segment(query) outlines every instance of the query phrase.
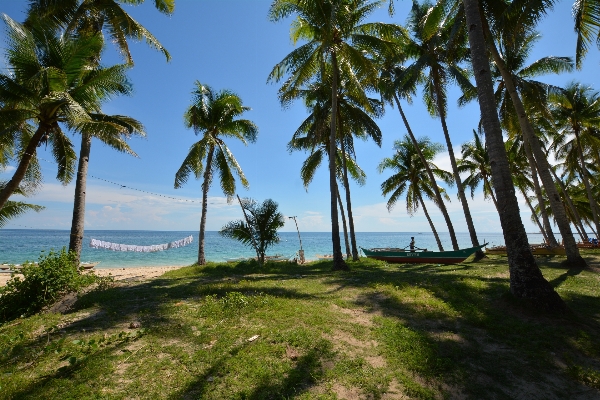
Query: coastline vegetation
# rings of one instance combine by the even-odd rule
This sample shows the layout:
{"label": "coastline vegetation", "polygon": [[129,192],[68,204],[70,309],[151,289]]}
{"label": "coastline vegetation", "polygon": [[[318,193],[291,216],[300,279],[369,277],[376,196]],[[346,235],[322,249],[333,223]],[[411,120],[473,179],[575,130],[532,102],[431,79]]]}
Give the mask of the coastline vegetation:
{"label": "coastline vegetation", "polygon": [[562,257],[537,259],[544,274],[572,311],[559,316],[543,313],[510,295],[506,258],[496,256],[457,265],[393,265],[367,259],[351,263],[351,272],[331,272],[331,261],[304,264],[247,262],[184,267],[149,281],[116,282],[109,289],[82,294],[72,309],[63,313],[41,313],[0,325],[0,388],[4,398],[200,398],[207,399],[240,398],[258,399],[269,398],[327,399],[344,398],[405,398],[428,399],[457,398],[522,398],[525,392],[545,399],[594,398],[600,391],[600,354],[594,340],[600,333],[600,322],[597,311],[600,306],[599,250],[584,250],[584,257],[594,270],[565,270],[561,265]]}

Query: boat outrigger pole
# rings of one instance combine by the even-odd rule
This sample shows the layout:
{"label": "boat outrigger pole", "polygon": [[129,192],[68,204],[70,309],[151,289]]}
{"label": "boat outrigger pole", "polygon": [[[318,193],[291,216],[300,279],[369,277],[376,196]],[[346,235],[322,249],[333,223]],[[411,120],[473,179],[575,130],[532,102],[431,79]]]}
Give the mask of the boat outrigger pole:
{"label": "boat outrigger pole", "polygon": [[300,244],[299,257],[301,265],[302,264],[305,262],[304,253],[304,251],[302,247],[302,243],[296,218],[298,217],[294,216],[290,216],[289,219],[293,219],[295,223],[297,230],[298,235]]}

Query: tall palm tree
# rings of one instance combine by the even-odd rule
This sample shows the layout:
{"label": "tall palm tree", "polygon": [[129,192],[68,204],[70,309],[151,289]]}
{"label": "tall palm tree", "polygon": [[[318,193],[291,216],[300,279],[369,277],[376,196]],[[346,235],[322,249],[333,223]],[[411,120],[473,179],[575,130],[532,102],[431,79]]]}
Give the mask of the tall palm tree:
{"label": "tall palm tree", "polygon": [[[169,53],[152,34],[125,12],[119,3],[114,0],[34,0],[30,2],[29,13],[25,25],[43,24],[54,29],[83,36],[89,35],[93,36],[108,31],[111,41],[116,44],[127,62],[132,65],[133,60],[129,50],[128,39],[138,40],[145,38],[148,45],[162,51],[168,61],[170,57]],[[100,135],[106,136],[106,132],[95,132],[93,124],[90,130],[83,130],[77,170],[72,222],[69,246],[69,250],[76,253],[78,262],[81,253],[84,230],[86,186],[87,174],[91,149],[92,137]],[[120,143],[132,135],[144,136],[143,128],[139,122],[127,117],[114,116],[108,121],[114,130],[111,135]],[[174,0],[157,0],[154,5],[159,11],[169,15],[174,11]],[[129,4],[141,4],[145,0],[135,0]],[[98,53],[93,59],[98,63],[100,57]],[[122,150],[119,145],[114,148]]]}
{"label": "tall palm tree", "polygon": [[[463,29],[455,30],[455,21],[462,14],[436,12],[436,8],[427,3],[420,5],[414,0],[409,19],[409,28],[412,34],[406,41],[404,50],[409,58],[415,61],[405,69],[403,80],[421,82],[424,88],[424,99],[431,114],[439,117],[442,127],[455,181],[473,246],[477,248],[479,244],[455,157],[451,139],[446,122],[447,108],[447,86],[452,81],[456,82],[465,92],[473,89],[466,72],[459,65],[468,58],[468,50],[466,46],[466,33]],[[453,248],[458,251],[458,244],[454,237]],[[477,257],[482,258],[484,253],[479,249]]]}
{"label": "tall palm tree", "polygon": [[482,119],[482,123],[486,137],[486,144],[492,168],[492,180],[500,211],[499,215],[507,248],[510,277],[510,290],[516,297],[529,299],[542,309],[558,311],[565,308],[564,302],[542,275],[529,246],[527,236],[519,212],[518,202],[515,193],[502,136],[502,131],[496,108],[492,78],[478,0],[463,0],[464,9],[468,30],[471,55],[471,62],[473,67]]}
{"label": "tall palm tree", "polygon": [[236,191],[235,173],[244,187],[248,188],[249,184],[240,166],[223,139],[228,138],[236,138],[245,144],[256,141],[258,130],[257,126],[250,120],[237,118],[251,109],[242,104],[241,98],[233,92],[226,90],[216,91],[196,80],[192,103],[184,115],[185,124],[187,128],[192,128],[197,135],[201,135],[201,139],[192,145],[189,152],[175,176],[174,188],[179,188],[185,183],[192,172],[197,179],[203,178],[202,189],[202,212],[199,233],[199,247],[197,264],[202,265],[206,264],[205,253],[205,231],[208,200],[208,191],[215,171],[219,175],[221,188],[226,196],[230,197],[234,195]]}
{"label": "tall palm tree", "polygon": [[[290,75],[280,90],[282,92],[294,91],[313,79],[319,72],[324,70],[327,63],[331,64],[332,77],[331,94],[331,111],[329,140],[330,154],[335,154],[337,127],[337,104],[339,77],[341,72],[350,79],[348,84],[353,86],[358,94],[363,93],[362,107],[368,108],[367,98],[364,94],[366,88],[376,86],[377,70],[365,52],[359,50],[357,46],[366,46],[374,48],[389,46],[385,39],[390,37],[397,31],[393,25],[380,23],[364,23],[365,19],[378,7],[386,1],[382,0],[322,0],[316,1],[294,0],[275,0],[269,11],[269,20],[276,21],[292,16],[296,16],[291,28],[291,38],[295,44],[299,39],[308,41],[293,51],[274,67],[268,79],[278,81],[286,75]],[[334,270],[349,269],[342,258],[337,211],[335,159],[330,156],[329,169],[330,197]]]}
{"label": "tall palm tree", "polygon": [[[439,248],[443,252],[443,248],[440,239],[423,200],[423,196],[433,200],[437,204],[432,186],[438,184],[424,178],[424,166],[410,137],[406,134],[403,140],[394,141],[394,155],[390,158],[384,158],[377,168],[380,173],[388,169],[394,170],[394,174],[381,184],[382,195],[390,195],[387,204],[389,212],[406,191],[406,202],[407,212],[412,216],[421,206],[429,223]],[[435,175],[449,185],[453,182],[453,175],[439,168],[431,162],[439,152],[443,150],[443,145],[436,143],[431,143],[428,137],[418,139],[418,145],[427,161],[428,166]],[[438,188],[445,196],[449,200],[442,188]]]}
{"label": "tall palm tree", "polygon": [[[597,155],[600,148],[600,138],[595,133],[600,127],[600,93],[596,92],[590,87],[572,81],[564,90],[552,94],[550,98],[552,105],[552,113],[561,130],[558,135],[562,144],[562,150],[559,155],[571,153],[571,163],[577,170],[580,179],[585,187],[591,209],[596,232],[600,232],[600,210],[596,199],[593,194],[590,182],[590,174],[588,168],[585,168],[586,162],[585,152],[591,151],[591,155]],[[573,139],[569,140],[571,134]],[[597,158],[595,162],[600,162]]]}
{"label": "tall palm tree", "polygon": [[[514,108],[524,140],[525,146],[529,146],[535,159],[537,168],[545,190],[548,195],[548,199],[553,210],[554,216],[562,237],[567,257],[566,264],[577,269],[588,265],[580,254],[561,200],[551,175],[549,163],[530,120],[530,116],[521,98],[520,89],[515,82],[515,77],[497,48],[495,40],[498,36],[506,43],[510,44],[524,33],[531,31],[537,20],[536,16],[543,12],[544,8],[540,2],[512,3],[503,3],[497,2],[493,4],[507,5],[484,15],[482,22],[482,27],[487,38],[488,48],[492,56],[493,60],[501,75]],[[534,6],[527,8],[530,3]],[[516,34],[510,35],[513,30]]]}
{"label": "tall palm tree", "polygon": [[[103,42],[100,36],[86,36],[58,35],[39,26],[28,29],[4,15],[8,28],[7,59],[12,74],[0,74],[0,129],[6,132],[28,136],[19,155],[18,165],[12,178],[0,192],[0,209],[4,207],[10,196],[19,186],[30,170],[31,163],[35,161],[37,147],[43,143],[49,143],[59,168],[57,178],[64,183],[68,183],[74,175],[75,154],[70,141],[63,131],[61,125],[75,132],[85,131],[92,124],[108,129],[102,119],[109,118],[100,113],[102,102],[116,95],[130,94],[131,88],[126,76],[127,66],[121,65],[105,68],[89,62],[102,50]],[[127,144],[122,144],[121,149],[128,149]]]}
{"label": "tall palm tree", "polygon": [[583,60],[589,49],[589,44],[595,40],[598,46],[600,46],[600,7],[597,1],[587,1],[575,0],[573,4],[573,15],[575,22],[575,31],[577,35],[576,50],[576,65],[579,70],[582,66]]}
{"label": "tall palm tree", "polygon": [[463,181],[465,188],[470,188],[471,192],[471,197],[474,198],[474,193],[479,184],[483,182],[483,189],[484,199],[491,198],[496,210],[498,211],[497,201],[494,194],[491,182],[491,168],[487,151],[485,147],[485,140],[473,129],[473,134],[474,140],[470,142],[463,144],[461,148],[462,159],[457,160],[459,173],[466,173],[470,174]]}

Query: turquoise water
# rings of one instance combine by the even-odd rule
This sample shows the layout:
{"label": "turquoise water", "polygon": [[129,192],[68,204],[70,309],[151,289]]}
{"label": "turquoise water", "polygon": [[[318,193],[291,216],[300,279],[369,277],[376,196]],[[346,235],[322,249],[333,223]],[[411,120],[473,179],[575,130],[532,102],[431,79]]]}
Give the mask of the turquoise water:
{"label": "turquoise water", "polygon": [[[197,260],[198,244],[198,232],[184,231],[133,231],[87,230],[85,235],[81,261],[100,261],[98,268],[153,266],[183,266],[192,264]],[[0,264],[5,263],[20,264],[26,261],[37,261],[41,251],[58,250],[69,243],[69,230],[46,230],[2,229],[0,233]],[[432,233],[405,232],[389,233],[357,232],[357,245],[367,248],[376,247],[405,247],[410,243],[410,236],[414,236],[418,247],[438,250]],[[207,232],[205,246],[207,261],[224,261],[228,258],[250,257],[255,255],[253,250],[233,240],[221,237],[217,232]],[[122,244],[142,245],[163,244],[180,239],[193,234],[194,242],[186,247],[153,253],[119,252],[102,249],[89,248],[90,238]],[[318,254],[328,254],[332,252],[331,233],[321,232],[300,232],[306,260],[314,260]],[[267,254],[294,255],[300,247],[297,233],[293,232],[280,232],[281,242],[271,248]],[[478,233],[481,244],[485,241],[492,245],[502,245],[504,241],[501,233]],[[460,248],[471,247],[471,243],[467,233],[458,233],[457,238]],[[440,234],[445,249],[451,250],[451,243],[448,234]],[[530,243],[541,243],[543,237],[539,234],[529,234]],[[342,236],[342,248],[345,248]]]}

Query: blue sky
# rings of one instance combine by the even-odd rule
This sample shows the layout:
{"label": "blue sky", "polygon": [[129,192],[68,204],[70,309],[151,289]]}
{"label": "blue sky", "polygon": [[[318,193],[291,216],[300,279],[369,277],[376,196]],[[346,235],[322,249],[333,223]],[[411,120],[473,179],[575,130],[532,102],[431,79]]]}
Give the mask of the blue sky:
{"label": "blue sky", "polygon": [[[278,202],[281,210],[286,216],[297,215],[300,231],[330,231],[328,174],[324,165],[308,189],[304,188],[299,176],[300,167],[307,154],[287,152],[286,145],[306,113],[300,102],[284,110],[277,101],[278,84],[265,82],[273,66],[294,49],[289,37],[290,20],[274,23],[266,19],[270,1],[256,0],[177,0],[175,13],[170,17],[157,13],[151,1],[136,7],[124,5],[125,9],[157,37],[173,56],[168,64],[162,54],[139,42],[131,45],[135,66],[128,74],[135,90],[133,96],[114,99],[104,106],[105,113],[128,115],[140,120],[146,126],[147,138],[130,140],[139,158],[116,152],[97,141],[93,142],[90,160],[85,228],[91,229],[198,230],[200,216],[201,182],[192,179],[181,189],[173,189],[174,176],[189,148],[198,138],[183,126],[183,114],[191,101],[191,93],[196,79],[217,89],[229,89],[237,93],[252,110],[245,115],[259,126],[259,141],[246,147],[236,141],[228,143],[250,182],[249,191],[238,185],[238,195],[262,201],[268,197]],[[357,143],[358,162],[367,174],[367,182],[363,187],[351,185],[356,231],[430,231],[422,211],[410,218],[401,202],[389,213],[379,186],[390,174],[379,174],[376,169],[381,159],[392,155],[392,143],[406,133],[396,109],[387,108],[385,116],[377,121],[384,135],[381,149],[371,142]],[[43,212],[27,214],[7,224],[6,228],[70,229],[74,184],[63,186],[55,180],[56,168],[51,156],[43,147],[38,154],[43,159],[44,187],[28,201],[47,207]],[[543,35],[531,57],[531,61],[546,55],[574,56],[575,42],[570,1],[563,1],[540,23],[539,30]],[[452,89],[449,97],[450,103],[448,125],[458,157],[461,144],[470,140],[479,118],[479,109],[476,103],[460,109],[454,106],[459,91]],[[207,230],[218,230],[228,221],[243,217],[237,203],[227,204],[216,180],[209,192]],[[444,142],[440,121],[429,116],[420,98],[416,98],[412,106],[407,106],[405,110],[416,136],[429,136],[435,142]],[[542,78],[546,82],[563,85],[574,79],[597,87],[600,52],[594,47],[590,52],[581,71]],[[470,206],[478,232],[501,232],[500,223],[492,203],[485,201],[479,189]],[[385,8],[375,13],[371,20],[405,23],[411,1],[396,1],[396,15],[390,19]],[[455,189],[449,188],[452,202],[447,205],[456,231],[463,232],[467,230]],[[19,21],[23,21],[27,0],[1,2],[0,11]],[[119,61],[117,51],[110,43],[102,60],[106,66]],[[428,208],[439,231],[447,231],[442,216],[429,202]],[[537,232],[525,203],[521,200],[522,217],[528,231]],[[436,160],[438,166],[451,170],[447,154],[441,154]],[[4,69],[4,28],[0,40],[2,48],[0,66]],[[10,179],[13,167],[0,172],[0,179]],[[72,139],[78,152],[80,139],[75,134]],[[292,221],[282,230],[295,231]],[[95,177],[118,183],[127,187],[110,184]],[[172,200],[155,194],[174,197],[181,200]]]}

